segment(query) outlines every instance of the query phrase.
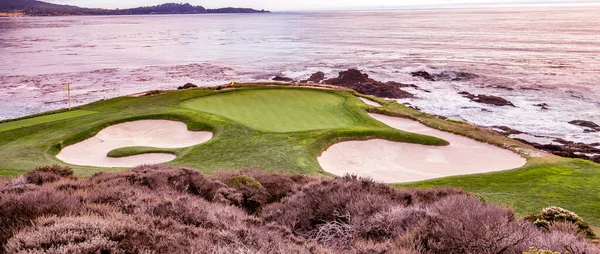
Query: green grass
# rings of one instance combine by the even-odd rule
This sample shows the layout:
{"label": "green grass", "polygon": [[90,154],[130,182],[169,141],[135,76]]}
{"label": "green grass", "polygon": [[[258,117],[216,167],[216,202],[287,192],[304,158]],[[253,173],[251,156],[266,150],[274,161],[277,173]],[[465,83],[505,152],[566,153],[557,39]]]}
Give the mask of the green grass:
{"label": "green grass", "polygon": [[163,148],[145,147],[138,146],[134,147],[127,147],[115,149],[108,152],[107,157],[118,158],[126,157],[136,155],[151,153],[166,153],[176,155],[182,155],[184,150],[180,148]]}
{"label": "green grass", "polygon": [[97,112],[85,110],[74,110],[70,111],[48,115],[38,116],[39,117],[28,118],[21,120],[6,122],[0,122],[0,132],[8,131],[14,129],[21,128],[47,123],[78,117],[97,113]]}
{"label": "green grass", "polygon": [[542,160],[533,162],[528,166],[515,170],[482,174],[444,178],[409,184],[397,184],[396,187],[426,187],[449,186],[459,187],[471,192],[475,192],[490,202],[511,206],[522,216],[540,212],[542,208],[550,206],[559,206],[575,212],[591,224],[596,226],[600,225],[600,176],[600,164],[582,160],[565,158],[557,161],[550,161]]}
{"label": "green grass", "polygon": [[[494,173],[446,178],[410,184],[394,185],[400,187],[456,186],[479,194],[492,202],[511,205],[522,215],[537,212],[545,206],[556,205],[574,211],[595,226],[600,226],[600,174],[600,165],[590,162],[552,157],[537,159],[526,156],[537,150],[518,142],[507,138],[487,129],[437,118],[393,102],[366,96],[384,106],[379,108],[368,107],[355,97],[355,92],[344,90],[337,91],[284,87],[263,87],[255,84],[235,90],[216,91],[208,89],[191,89],[135,98],[123,97],[92,103],[67,112],[59,112],[1,123],[0,126],[19,126],[0,131],[0,177],[16,177],[39,165],[66,164],[54,158],[62,147],[87,139],[108,126],[123,122],[144,119],[163,119],[184,121],[192,131],[206,130],[214,132],[211,141],[192,147],[180,149],[160,149],[148,147],[127,147],[114,150],[109,153],[116,157],[152,152],[166,152],[176,154],[178,158],[166,165],[195,168],[210,175],[218,170],[234,170],[257,166],[271,172],[298,173],[331,177],[318,165],[317,155],[336,142],[377,138],[430,145],[445,145],[445,141],[437,138],[395,130],[369,117],[367,111],[414,119],[432,127],[466,136],[519,152],[528,158],[528,165],[519,169]],[[103,168],[72,166],[77,176],[86,177],[100,171],[121,171],[125,168]],[[75,112],[91,112],[91,114],[71,115]]]}
{"label": "green grass", "polygon": [[[214,132],[213,139],[200,145],[182,149],[160,149],[148,147],[127,147],[111,151],[110,155],[115,157],[156,152],[167,152],[176,154],[178,158],[167,165],[197,168],[209,174],[217,170],[232,170],[258,166],[270,171],[302,173],[316,175],[328,175],[319,165],[316,158],[319,154],[333,143],[345,140],[378,138],[432,145],[445,145],[445,141],[437,138],[395,130],[369,117],[364,110],[364,104],[350,93],[343,91],[337,92],[314,89],[277,87],[250,87],[237,90],[235,96],[256,97],[263,101],[269,97],[285,98],[295,102],[293,107],[280,106],[282,110],[272,110],[276,116],[294,112],[305,115],[305,120],[318,127],[318,129],[292,132],[265,132],[246,125],[241,121],[234,120],[224,116],[187,108],[186,103],[214,99],[225,103],[227,96],[233,96],[232,91],[215,91],[207,89],[194,89],[141,97],[122,97],[90,104],[78,108],[78,110],[94,111],[98,114],[80,116],[51,123],[41,124],[0,132],[0,176],[17,176],[37,166],[57,163],[65,165],[55,157],[61,148],[89,138],[104,128],[117,123],[142,119],[168,119],[186,122],[190,131],[206,130]],[[100,171],[119,171],[124,169],[118,168],[112,169],[78,166],[73,165],[76,175],[85,177]],[[254,105],[240,102],[231,112],[242,112]],[[301,128],[295,128],[288,120],[285,131],[313,128],[307,125]],[[298,107],[304,106],[321,113],[311,115]],[[342,115],[333,120],[325,119],[329,113]],[[276,125],[278,117],[271,117],[271,125]],[[316,103],[308,97],[318,98],[321,102]],[[326,109],[313,108],[314,103]],[[246,98],[245,101],[252,102],[253,98]],[[336,122],[341,127],[334,127]],[[263,102],[263,107],[269,103]],[[315,122],[312,117],[319,119]]]}
{"label": "green grass", "polygon": [[182,103],[183,107],[222,116],[257,130],[269,132],[288,132],[312,130],[341,128],[354,125],[358,122],[357,117],[344,107],[345,98],[334,93],[307,89],[290,90],[286,89],[271,89],[269,90],[250,90],[234,91],[214,96],[205,97],[189,100]]}

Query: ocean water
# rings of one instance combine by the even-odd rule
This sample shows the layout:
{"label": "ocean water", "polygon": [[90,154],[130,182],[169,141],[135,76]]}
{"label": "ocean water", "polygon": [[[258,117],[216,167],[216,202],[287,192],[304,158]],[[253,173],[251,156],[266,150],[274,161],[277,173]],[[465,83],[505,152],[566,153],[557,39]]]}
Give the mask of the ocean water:
{"label": "ocean water", "polygon": [[[557,8],[529,8],[373,11],[255,14],[67,17],[42,17],[0,18],[0,120],[66,107],[65,83],[71,83],[74,105],[154,89],[173,89],[187,82],[208,86],[234,81],[263,81],[279,75],[302,79],[317,71],[323,71],[330,77],[337,76],[338,71],[356,67],[378,80],[415,84],[430,92],[409,89],[418,98],[402,100],[427,112],[486,126],[503,125],[534,134],[588,143],[600,142],[600,133],[584,133],[584,129],[567,123],[576,119],[593,121],[600,124],[600,7],[575,8],[561,7]],[[456,81],[450,79],[432,82],[410,76],[411,71],[424,70],[434,73],[468,72],[479,76],[473,79]],[[498,107],[472,102],[458,95],[459,91],[500,96],[514,103],[516,107]],[[547,111],[533,105],[547,103]]]}

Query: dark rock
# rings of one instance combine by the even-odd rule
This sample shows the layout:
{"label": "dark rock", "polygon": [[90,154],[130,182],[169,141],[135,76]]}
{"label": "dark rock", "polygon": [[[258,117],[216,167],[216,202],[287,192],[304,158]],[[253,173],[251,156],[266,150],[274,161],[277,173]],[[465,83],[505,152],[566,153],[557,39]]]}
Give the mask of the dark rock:
{"label": "dark rock", "polygon": [[553,141],[561,144],[540,144],[520,139],[514,138],[521,142],[532,146],[536,148],[553,154],[558,156],[572,158],[576,158],[588,160],[595,162],[600,163],[600,148],[598,148],[593,144],[578,143],[558,138]]}
{"label": "dark rock", "polygon": [[457,93],[464,96],[462,97],[468,98],[473,101],[476,102],[481,103],[498,106],[510,106],[515,107],[515,105],[509,101],[503,98],[497,96],[487,95],[474,95],[464,91],[462,92]]}
{"label": "dark rock", "polygon": [[435,80],[431,74],[425,71],[417,71],[415,72],[411,72],[411,75],[414,77],[420,77],[426,80],[431,81],[435,81]]}
{"label": "dark rock", "polygon": [[276,76],[271,80],[275,81],[288,82],[293,82],[294,80],[294,79],[282,76]]}
{"label": "dark rock", "polygon": [[515,90],[514,88],[502,85],[493,85],[490,87],[497,89],[499,89],[511,91]]}
{"label": "dark rock", "polygon": [[193,88],[197,88],[198,86],[191,83],[186,83],[186,84],[177,88],[179,90],[183,90]]}
{"label": "dark rock", "polygon": [[404,87],[404,84],[397,83],[383,83],[370,78],[369,78],[368,74],[362,73],[356,69],[349,69],[349,70],[340,72],[337,78],[333,78],[323,81],[327,84],[340,86],[349,88],[363,94],[376,96],[386,98],[413,98],[414,95],[399,88]]}
{"label": "dark rock", "polygon": [[306,80],[300,81],[303,83],[313,82],[314,83],[319,83],[323,80],[325,79],[325,73],[324,73],[320,71],[313,74]]}
{"label": "dark rock", "polygon": [[533,105],[539,107],[543,110],[547,110],[549,109],[549,105],[546,103],[541,103],[539,104],[538,104]]}
{"label": "dark rock", "polygon": [[501,134],[507,136],[515,134],[520,134],[524,133],[524,132],[517,130],[511,128],[507,126],[492,126],[492,128],[498,129],[502,131],[503,132],[498,132]]}
{"label": "dark rock", "polygon": [[431,76],[437,81],[460,81],[474,79],[474,78],[478,78],[479,76],[475,74],[463,72],[447,71],[442,71],[441,73],[437,74],[432,74]]}
{"label": "dark rock", "polygon": [[568,122],[570,124],[588,128],[594,131],[600,131],[600,126],[597,124],[591,121],[583,120],[575,120]]}

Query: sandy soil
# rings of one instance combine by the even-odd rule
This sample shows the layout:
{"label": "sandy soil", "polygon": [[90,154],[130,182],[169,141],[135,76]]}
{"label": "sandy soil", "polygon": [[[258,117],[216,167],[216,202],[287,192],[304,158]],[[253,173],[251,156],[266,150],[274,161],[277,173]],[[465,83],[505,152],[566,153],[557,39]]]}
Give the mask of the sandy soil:
{"label": "sandy soil", "polygon": [[369,105],[376,107],[381,107],[382,105],[376,102],[366,99],[367,98],[357,97],[366,104]]}
{"label": "sandy soil", "polygon": [[164,120],[141,120],[139,121],[128,122],[111,126],[104,129],[95,136],[76,144],[64,148],[56,157],[64,162],[76,165],[103,167],[133,167],[142,164],[154,164],[167,162],[175,159],[176,155],[159,153],[145,154],[138,155],[120,158],[111,158],[107,157],[107,153],[112,150],[119,148],[137,146],[141,146],[161,148],[181,148],[196,145],[207,141],[212,138],[212,132],[192,132],[187,130],[187,125],[181,122]]}
{"label": "sandy soil", "polygon": [[379,139],[364,141],[352,141],[335,144],[322,154],[318,159],[321,166],[328,172],[338,175],[343,175],[347,173],[371,177],[375,180],[389,183],[396,182],[410,182],[443,177],[506,170],[520,167],[527,163],[525,159],[510,151],[495,146],[480,142],[461,136],[434,129],[412,120],[375,114],[370,114],[370,116],[396,129],[438,137],[451,143],[447,146],[439,147],[388,141]]}

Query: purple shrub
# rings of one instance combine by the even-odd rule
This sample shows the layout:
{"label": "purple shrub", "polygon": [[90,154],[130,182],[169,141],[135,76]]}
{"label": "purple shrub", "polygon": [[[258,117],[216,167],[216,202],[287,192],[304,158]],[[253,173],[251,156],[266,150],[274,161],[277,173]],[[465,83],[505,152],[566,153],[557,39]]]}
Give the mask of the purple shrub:
{"label": "purple shrub", "polygon": [[433,215],[423,230],[425,235],[423,244],[431,253],[516,253],[524,251],[522,244],[535,235],[537,231],[530,223],[516,221],[516,216],[512,210],[483,203],[474,197],[462,196],[451,196],[430,205],[427,210]]}
{"label": "purple shrub", "polygon": [[83,209],[82,203],[77,199],[62,192],[54,190],[50,188],[41,187],[21,194],[8,194],[2,193],[0,196],[0,245],[5,243],[14,233],[15,231],[28,225],[30,221],[40,216],[51,215],[59,215],[76,214],[80,213]]}

